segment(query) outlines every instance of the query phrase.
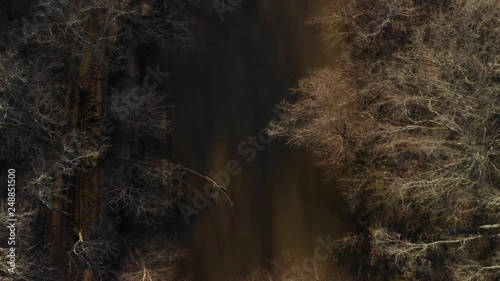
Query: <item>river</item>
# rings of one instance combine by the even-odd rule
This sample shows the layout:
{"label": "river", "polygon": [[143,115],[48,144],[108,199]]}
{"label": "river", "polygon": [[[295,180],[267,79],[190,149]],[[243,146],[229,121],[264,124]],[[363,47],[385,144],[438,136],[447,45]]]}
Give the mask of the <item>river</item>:
{"label": "river", "polygon": [[[280,100],[289,96],[289,89],[311,69],[332,64],[339,51],[328,49],[321,42],[316,28],[305,24],[306,19],[319,3],[309,0],[268,0],[256,1],[244,0],[233,11],[225,13],[222,22],[215,12],[201,18],[201,36],[205,43],[203,50],[188,54],[164,52],[150,59],[149,63],[160,62],[162,69],[171,70],[167,85],[162,89],[169,94],[173,105],[173,135],[171,144],[173,160],[206,175],[226,170],[228,162],[237,163],[241,173],[230,177],[227,187],[230,196],[235,204],[234,217],[228,202],[212,204],[197,216],[190,216],[189,233],[189,244],[195,263],[196,280],[219,281],[244,275],[258,265],[278,256],[286,249],[304,256],[312,256],[317,237],[337,237],[348,230],[351,224],[341,197],[335,189],[334,179],[327,181],[308,152],[302,149],[289,147],[281,140],[273,140],[267,144],[258,143],[251,156],[249,137],[256,137],[274,116],[273,109]],[[203,180],[191,179],[190,186],[203,190]]]}

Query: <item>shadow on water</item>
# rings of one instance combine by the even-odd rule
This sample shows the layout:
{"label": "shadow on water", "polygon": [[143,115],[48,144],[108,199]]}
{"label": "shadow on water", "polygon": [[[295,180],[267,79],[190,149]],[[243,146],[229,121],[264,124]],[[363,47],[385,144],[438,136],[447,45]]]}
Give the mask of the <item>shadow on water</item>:
{"label": "shadow on water", "polygon": [[[331,235],[336,238],[351,227],[345,206],[332,181],[327,182],[306,151],[288,147],[280,140],[274,140],[263,148],[258,144],[254,160],[248,144],[238,151],[239,144],[258,134],[274,116],[272,111],[276,104],[288,95],[289,89],[312,68],[330,64],[338,54],[335,50],[326,51],[320,43],[317,30],[304,24],[314,1],[302,0],[267,0],[257,1],[243,0],[242,4],[235,8],[233,12],[224,14],[225,20],[221,22],[215,13],[204,14],[201,18],[206,49],[192,54],[175,54],[165,51],[146,59],[147,64],[154,65],[160,61],[162,69],[169,70],[171,74],[162,90],[169,94],[175,107],[173,111],[173,121],[172,156],[175,161],[204,174],[226,170],[227,161],[236,160],[242,168],[241,174],[231,177],[228,187],[229,193],[235,203],[236,219],[232,216],[228,203],[212,204],[195,219],[191,217],[189,240],[197,268],[198,279],[219,281],[243,275],[257,265],[277,256],[284,250],[292,250],[311,257],[318,236],[324,237]],[[204,183],[200,180],[192,180],[191,185],[202,190]]]}

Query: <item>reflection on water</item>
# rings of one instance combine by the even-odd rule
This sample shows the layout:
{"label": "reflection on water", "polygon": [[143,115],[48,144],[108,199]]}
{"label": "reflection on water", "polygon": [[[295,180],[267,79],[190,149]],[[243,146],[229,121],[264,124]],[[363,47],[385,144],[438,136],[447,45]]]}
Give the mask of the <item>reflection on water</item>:
{"label": "reflection on water", "polygon": [[[234,160],[241,166],[241,174],[231,177],[228,187],[231,196],[235,203],[236,219],[232,215],[228,203],[213,204],[192,223],[191,244],[200,279],[219,281],[244,274],[260,263],[278,255],[285,249],[294,250],[307,256],[311,256],[318,236],[338,236],[348,228],[340,217],[345,209],[331,181],[326,182],[306,151],[287,147],[281,140],[274,140],[263,148],[260,142],[256,148],[256,158],[248,161],[250,154],[238,152],[238,147],[244,140],[250,144],[248,137],[257,136],[273,116],[272,108],[286,96],[290,87],[311,68],[325,65],[333,59],[335,52],[326,52],[318,41],[317,31],[304,23],[314,1],[302,0],[264,0],[255,2],[244,0],[232,13],[225,13],[225,19],[222,23],[215,13],[202,19],[207,49],[194,55],[163,56],[164,69],[173,69],[170,83],[165,90],[170,93],[175,106],[174,117],[173,157],[176,161],[205,174],[226,170],[227,161]],[[193,180],[191,184],[203,188],[204,182]]]}

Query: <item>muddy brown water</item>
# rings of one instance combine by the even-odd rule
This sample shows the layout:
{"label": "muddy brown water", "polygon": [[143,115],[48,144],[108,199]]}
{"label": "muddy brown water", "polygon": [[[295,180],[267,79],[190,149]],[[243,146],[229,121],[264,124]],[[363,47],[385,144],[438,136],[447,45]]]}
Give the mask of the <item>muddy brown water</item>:
{"label": "muddy brown water", "polygon": [[[187,234],[196,267],[193,271],[197,280],[219,281],[242,276],[259,264],[263,264],[286,250],[305,256],[312,256],[317,237],[337,237],[348,230],[351,224],[346,207],[337,191],[333,180],[327,181],[307,151],[289,147],[281,140],[274,140],[263,148],[259,144],[255,159],[250,159],[249,144],[237,151],[241,143],[258,134],[274,116],[272,110],[278,102],[289,95],[289,89],[310,69],[332,64],[338,52],[325,46],[319,39],[317,28],[305,24],[306,19],[319,3],[308,0],[268,0],[256,1],[245,0],[232,11],[225,13],[223,22],[214,12],[201,17],[201,34],[206,46],[203,50],[188,54],[182,53],[161,52],[147,59],[147,64],[160,63],[162,70],[168,70],[171,74],[161,88],[169,95],[174,105],[173,114],[172,159],[205,175],[226,170],[227,163],[233,159],[241,168],[241,173],[231,177],[227,187],[235,206],[235,219],[227,202],[212,204],[198,215],[191,216]],[[191,187],[203,190],[204,180],[191,179]],[[189,205],[194,205],[187,199]]]}

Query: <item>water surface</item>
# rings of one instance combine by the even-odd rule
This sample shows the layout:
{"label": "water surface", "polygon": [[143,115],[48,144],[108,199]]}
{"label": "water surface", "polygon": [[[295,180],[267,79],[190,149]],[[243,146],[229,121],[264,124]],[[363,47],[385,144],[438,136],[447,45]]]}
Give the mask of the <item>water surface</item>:
{"label": "water surface", "polygon": [[[219,281],[243,275],[259,264],[279,255],[284,250],[292,250],[305,256],[312,256],[317,237],[338,236],[347,230],[348,225],[343,217],[346,209],[334,188],[334,180],[326,181],[307,151],[288,147],[280,140],[275,140],[257,152],[255,159],[247,161],[251,153],[243,154],[238,151],[238,146],[249,137],[256,136],[274,115],[272,111],[278,102],[289,95],[289,89],[312,68],[331,64],[337,54],[334,50],[326,51],[319,39],[317,29],[305,24],[306,19],[313,7],[314,1],[300,0],[273,0],[253,1],[246,0],[232,12],[224,14],[225,19],[221,22],[216,14],[203,16],[201,20],[203,37],[206,42],[206,50],[187,55],[166,53],[160,59],[163,69],[172,69],[166,89],[174,102],[172,152],[173,160],[204,174],[226,170],[227,161],[235,160],[241,165],[242,173],[230,178],[229,193],[235,203],[235,220],[228,203],[212,204],[191,223],[190,244],[197,268],[199,280]],[[191,180],[190,185],[203,189],[203,180]]]}

